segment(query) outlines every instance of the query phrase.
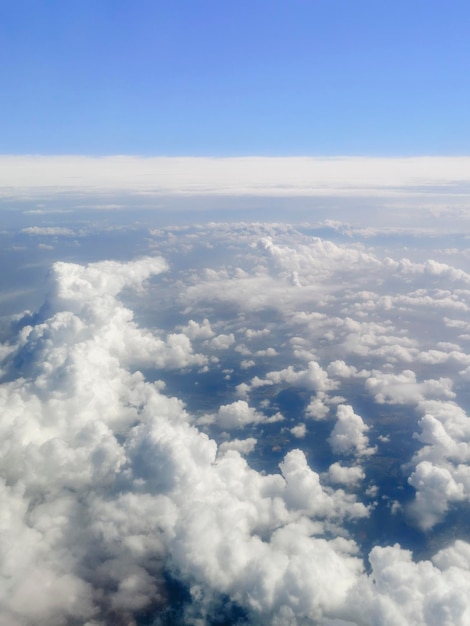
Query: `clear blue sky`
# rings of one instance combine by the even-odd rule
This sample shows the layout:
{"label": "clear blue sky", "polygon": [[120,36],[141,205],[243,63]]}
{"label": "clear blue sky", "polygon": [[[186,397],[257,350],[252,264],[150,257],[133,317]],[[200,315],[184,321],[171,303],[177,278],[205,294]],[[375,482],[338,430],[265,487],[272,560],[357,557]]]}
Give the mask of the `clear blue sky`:
{"label": "clear blue sky", "polygon": [[115,0],[5,0],[0,3],[0,153],[190,155],[413,155],[417,154],[458,155],[470,153],[470,1],[464,0]]}

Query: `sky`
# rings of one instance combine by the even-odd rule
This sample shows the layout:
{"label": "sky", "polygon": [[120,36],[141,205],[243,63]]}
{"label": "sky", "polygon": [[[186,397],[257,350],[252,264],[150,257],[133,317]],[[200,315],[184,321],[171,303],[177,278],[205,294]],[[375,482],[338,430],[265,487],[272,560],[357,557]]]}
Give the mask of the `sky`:
{"label": "sky", "polygon": [[0,3],[0,469],[0,626],[470,626],[470,205],[468,1],[262,0],[231,2],[220,0],[18,0]]}
{"label": "sky", "polygon": [[464,0],[445,3],[434,0],[398,0],[390,4],[373,0],[255,0],[235,2],[168,0],[68,0],[2,2],[0,24],[1,84],[0,154],[57,154],[175,156],[307,156],[365,155],[369,156],[466,155],[469,142],[468,108],[470,103],[467,77],[470,49],[468,34],[470,8]]}

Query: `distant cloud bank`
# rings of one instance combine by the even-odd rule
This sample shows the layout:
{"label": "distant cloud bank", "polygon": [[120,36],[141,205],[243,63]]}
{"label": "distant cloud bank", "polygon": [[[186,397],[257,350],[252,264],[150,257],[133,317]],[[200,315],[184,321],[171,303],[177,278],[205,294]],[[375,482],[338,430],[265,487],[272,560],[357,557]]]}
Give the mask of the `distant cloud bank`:
{"label": "distant cloud bank", "polygon": [[0,159],[0,196],[21,196],[25,194],[76,193],[112,193],[121,191],[146,195],[225,195],[282,197],[307,196],[383,196],[452,194],[470,196],[470,157],[416,157],[394,158],[356,157],[243,157],[231,158],[113,156],[100,157],[80,156],[2,155]]}

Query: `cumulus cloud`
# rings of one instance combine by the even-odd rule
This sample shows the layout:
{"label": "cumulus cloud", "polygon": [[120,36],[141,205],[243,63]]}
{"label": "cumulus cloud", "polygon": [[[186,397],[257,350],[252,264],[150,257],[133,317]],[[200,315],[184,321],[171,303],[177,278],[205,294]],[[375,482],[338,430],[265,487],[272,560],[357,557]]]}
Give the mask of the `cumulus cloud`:
{"label": "cumulus cloud", "polygon": [[376,449],[368,446],[369,442],[367,435],[369,428],[364,422],[361,417],[354,412],[352,407],[348,405],[339,405],[337,408],[337,420],[330,436],[329,441],[334,453],[339,454],[346,454],[351,453],[360,456],[374,454]]}
{"label": "cumulus cloud", "polygon": [[235,339],[233,333],[228,334],[221,334],[216,336],[210,340],[210,347],[216,350],[225,350],[235,343]]}
{"label": "cumulus cloud", "polygon": [[21,229],[21,232],[29,235],[48,236],[69,236],[74,235],[74,231],[68,228],[60,227],[44,227],[35,226],[31,227],[28,227]]}
{"label": "cumulus cloud", "polygon": [[266,385],[270,385],[286,383],[295,385],[322,392],[336,388],[336,384],[328,378],[328,374],[321,367],[316,361],[310,361],[306,370],[295,371],[291,365],[281,371],[272,371],[267,373],[265,379],[256,378],[251,381],[252,386],[258,387]]}
{"label": "cumulus cloud", "polygon": [[411,475],[408,482],[416,489],[416,496],[414,502],[410,505],[409,510],[412,515],[417,518],[419,525],[425,530],[432,528],[435,524],[441,520],[448,509],[449,502],[462,500],[464,496],[464,492],[463,485],[456,482],[451,472],[447,468],[434,465],[427,461],[422,461],[417,466],[415,470]]}
{"label": "cumulus cloud", "polygon": [[306,411],[306,415],[316,420],[320,420],[324,418],[329,414],[330,408],[325,403],[327,397],[324,392],[319,392],[316,397],[311,400],[307,407]]}
{"label": "cumulus cloud", "polygon": [[250,424],[254,424],[266,421],[266,417],[261,413],[257,412],[254,408],[249,406],[245,400],[239,400],[230,404],[222,405],[216,414],[209,414],[199,419],[200,424],[215,423],[222,428],[239,428]]}
{"label": "cumulus cloud", "polygon": [[411,370],[405,370],[399,374],[384,374],[381,372],[373,372],[371,377],[366,380],[366,389],[375,396],[377,402],[382,403],[407,404],[415,405],[427,398],[453,398],[454,394],[452,391],[452,382],[449,378],[432,379],[421,382],[417,381],[415,372]]}
{"label": "cumulus cloud", "polygon": [[330,376],[334,377],[347,378],[352,378],[356,377],[365,378],[369,377],[370,373],[365,370],[358,371],[356,367],[352,365],[348,365],[342,360],[335,360],[330,363],[327,368],[327,372]]}
{"label": "cumulus cloud", "polygon": [[[248,606],[269,614],[273,609],[271,595],[282,579],[284,566],[276,575],[273,588],[246,586],[255,574],[255,558],[262,570],[255,575],[267,576],[267,564],[278,558],[287,566],[293,547],[288,528],[306,510],[321,517],[365,514],[361,504],[322,492],[317,475],[311,472],[303,458],[286,457],[282,475],[263,477],[244,464],[236,449],[249,451],[254,441],[229,445],[216,465],[216,444],[191,426],[181,401],[163,396],[157,386],[145,382],[141,374],[128,372],[124,366],[133,362],[135,340],[144,333],[117,299],[120,288],[137,283],[165,267],[159,259],[121,266],[107,263],[85,267],[61,264],[54,268],[49,302],[38,324],[22,328],[16,353],[7,366],[12,373],[24,362],[28,370],[25,377],[2,384],[2,404],[4,408],[2,474],[11,486],[3,489],[5,519],[16,554],[22,553],[22,566],[16,562],[2,568],[4,583],[3,615],[11,623],[59,624],[67,620],[113,622],[164,603],[163,560],[167,554],[179,575],[204,582],[219,591],[233,593],[240,584]],[[221,407],[218,416],[225,427],[261,419],[244,401]],[[357,571],[359,560],[346,554],[344,561],[324,540],[310,540],[308,532],[303,540],[308,550],[326,550],[346,570]],[[267,550],[254,532],[271,533],[277,528]],[[301,494],[310,482],[318,494],[318,502],[312,493],[306,501]],[[293,582],[293,592],[300,593],[300,580]],[[221,562],[213,560],[220,548]],[[200,551],[201,545],[211,546],[209,551]],[[237,518],[242,526],[231,524]]]}
{"label": "cumulus cloud", "polygon": [[361,503],[357,502],[351,497],[340,491],[330,494],[324,490],[321,484],[319,475],[308,466],[305,455],[299,450],[293,450],[287,454],[280,466],[282,474],[286,480],[285,501],[289,507],[308,512],[309,514],[321,517],[331,517],[347,515],[353,517],[363,517],[367,515],[367,508]]}
{"label": "cumulus cloud", "polygon": [[243,455],[246,455],[252,452],[256,445],[257,441],[254,437],[250,437],[242,440],[240,439],[234,439],[221,443],[218,448],[219,453],[224,453],[230,450],[234,450],[238,452]]}
{"label": "cumulus cloud", "polygon": [[424,414],[418,423],[419,431],[413,436],[423,445],[414,453],[411,463],[414,469],[409,478],[409,483],[416,489],[416,499],[408,507],[409,514],[421,528],[428,530],[443,520],[450,507],[457,502],[470,501],[470,473],[468,467],[470,456],[470,436],[467,413],[454,402],[431,400],[424,400],[418,404],[418,410]]}
{"label": "cumulus cloud", "polygon": [[211,327],[209,320],[206,318],[200,323],[190,319],[186,326],[181,327],[181,332],[187,336],[190,340],[199,339],[208,339],[212,338],[215,334]]}
{"label": "cumulus cloud", "polygon": [[[240,244],[231,227],[214,229],[212,240],[232,245],[235,259],[201,270],[175,271],[179,298],[172,304],[176,326],[147,329],[129,306],[129,289],[142,298],[153,289],[164,297],[168,282],[158,278],[171,266],[160,257],[146,257],[132,262],[56,263],[50,273],[46,304],[36,313],[17,318],[1,351],[0,493],[3,540],[0,552],[0,621],[11,626],[136,624],[153,622],[209,624],[225,618],[230,606],[237,608],[239,621],[267,625],[386,626],[468,626],[470,615],[469,544],[462,540],[450,541],[432,558],[419,560],[400,545],[376,546],[366,553],[359,539],[375,509],[367,503],[384,488],[360,490],[374,463],[379,466],[400,446],[394,425],[406,426],[415,445],[401,468],[415,493],[407,516],[430,534],[451,508],[468,502],[470,490],[468,417],[461,404],[468,365],[456,337],[465,327],[466,286],[466,276],[434,264],[388,261],[354,243],[338,245],[279,229],[280,244],[274,234],[245,233]],[[413,323],[421,283],[439,289],[427,311],[431,332],[419,316]],[[180,584],[189,600],[172,607],[168,578]],[[243,365],[247,355],[232,348],[240,340],[250,345],[249,379]],[[235,382],[224,380],[225,394],[213,382],[229,371]],[[183,234],[181,246],[171,241],[176,256],[187,249]],[[284,412],[291,428],[274,427]],[[326,421],[308,422],[309,440],[304,439],[306,416]],[[220,361],[210,360],[217,339]],[[368,438],[380,433],[377,451]],[[192,409],[193,387],[202,389]],[[451,293],[443,294],[449,280],[456,284]],[[237,384],[242,398],[233,402]]]}
{"label": "cumulus cloud", "polygon": [[[470,605],[465,595],[469,586],[470,580],[467,562],[464,569],[455,569],[456,559],[450,556],[454,549],[436,555],[434,565],[431,561],[414,562],[411,553],[395,545],[388,547],[376,547],[371,551],[370,560],[372,571],[371,577],[374,583],[374,587],[358,586],[363,595],[357,595],[354,613],[358,614],[357,623],[371,624],[376,623],[397,626],[404,623],[419,626],[423,624],[431,626],[439,624],[465,626],[470,616]],[[444,554],[449,555],[449,564]]]}
{"label": "cumulus cloud", "polygon": [[328,475],[329,479],[333,484],[354,485],[356,484],[365,478],[365,474],[363,468],[357,465],[349,467],[343,465],[335,461],[328,469]]}
{"label": "cumulus cloud", "polygon": [[305,437],[307,430],[306,426],[304,423],[300,423],[290,429],[290,432],[297,438],[301,439]]}

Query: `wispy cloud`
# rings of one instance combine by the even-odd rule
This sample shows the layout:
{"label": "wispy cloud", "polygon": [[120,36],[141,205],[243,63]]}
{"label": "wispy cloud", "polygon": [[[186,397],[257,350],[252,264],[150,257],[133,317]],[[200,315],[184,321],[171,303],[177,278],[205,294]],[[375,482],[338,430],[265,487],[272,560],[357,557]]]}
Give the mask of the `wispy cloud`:
{"label": "wispy cloud", "polygon": [[62,227],[40,227],[35,226],[22,229],[21,228],[21,232],[29,235],[38,236],[67,236],[75,234],[71,229]]}

